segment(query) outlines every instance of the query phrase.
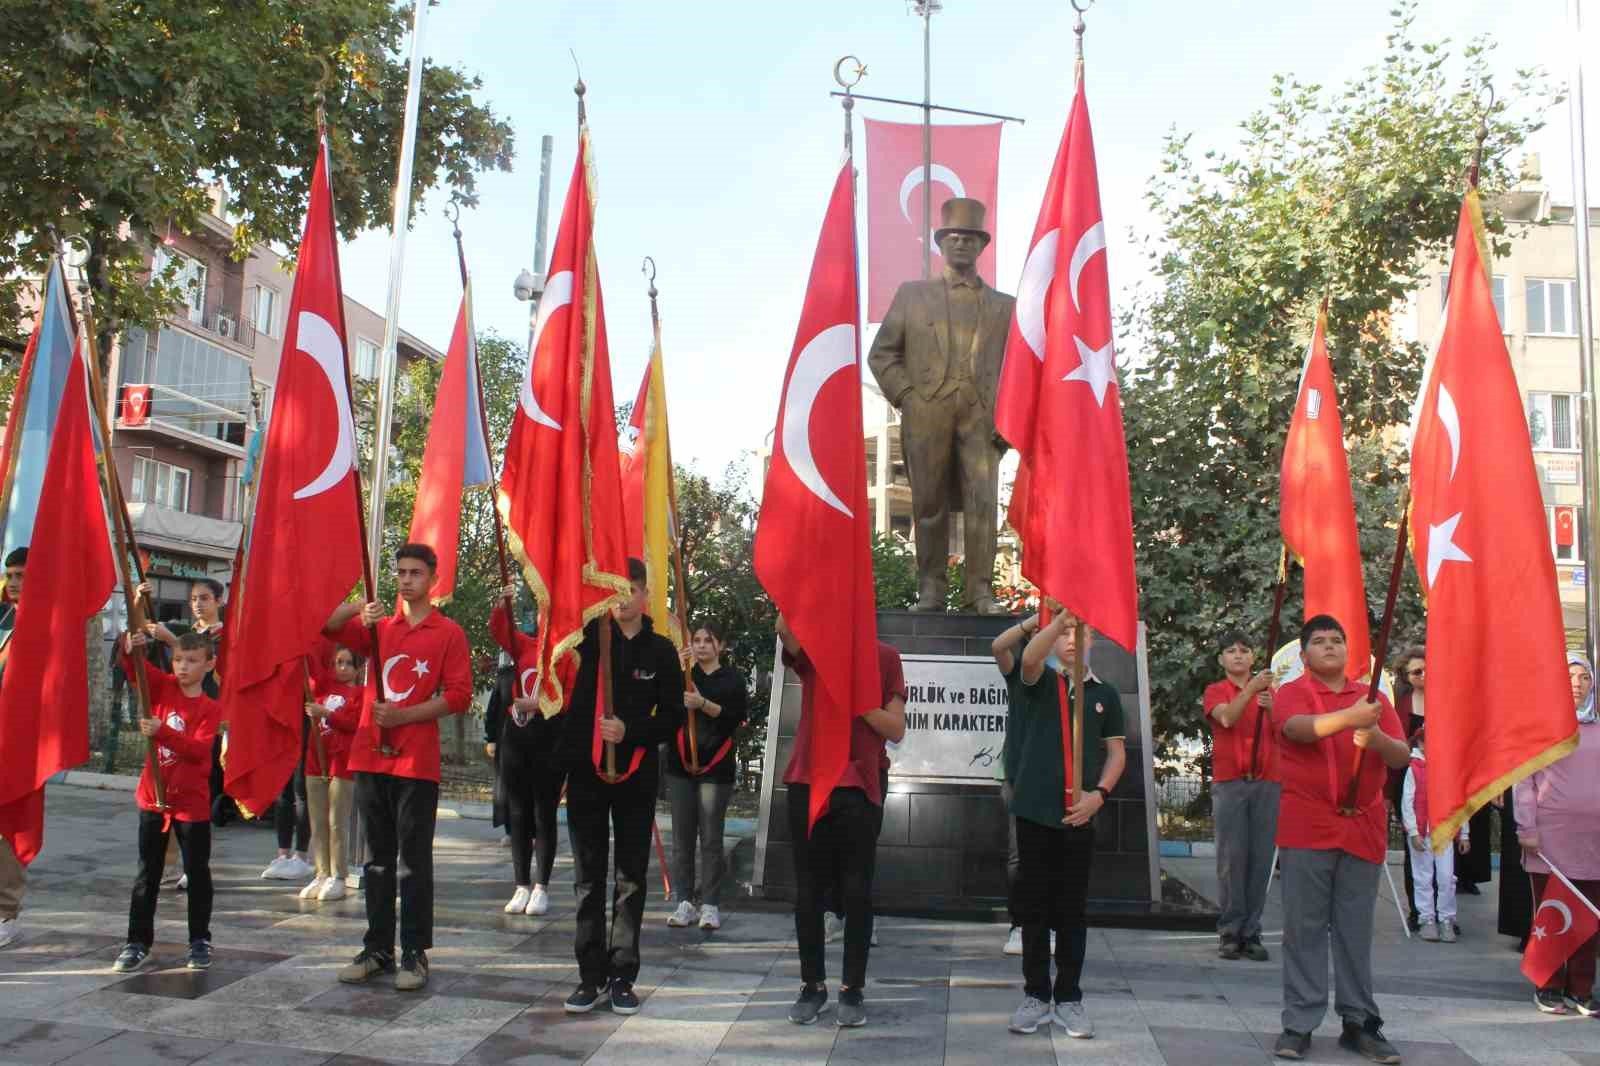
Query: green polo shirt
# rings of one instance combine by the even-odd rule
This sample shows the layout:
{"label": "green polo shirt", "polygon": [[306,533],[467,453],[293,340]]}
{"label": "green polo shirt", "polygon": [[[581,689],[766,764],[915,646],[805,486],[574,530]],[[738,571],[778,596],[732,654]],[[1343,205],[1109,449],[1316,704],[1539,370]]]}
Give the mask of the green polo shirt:
{"label": "green polo shirt", "polygon": [[[1019,656],[1014,697],[1009,708],[1006,747],[1006,777],[1014,789],[1010,811],[1014,816],[1052,827],[1059,827],[1065,814],[1065,778],[1061,718],[1056,671],[1047,667],[1032,686],[1021,680]],[[1084,692],[1083,780],[1079,787],[1094,787],[1105,765],[1105,740],[1125,737],[1124,715],[1116,689],[1090,676],[1086,681]],[[1071,678],[1065,677],[1067,699],[1072,700]]]}

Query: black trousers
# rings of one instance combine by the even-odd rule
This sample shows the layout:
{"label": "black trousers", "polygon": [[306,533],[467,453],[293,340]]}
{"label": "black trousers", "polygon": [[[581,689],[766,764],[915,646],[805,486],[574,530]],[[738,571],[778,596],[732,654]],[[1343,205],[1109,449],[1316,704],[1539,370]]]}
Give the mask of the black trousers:
{"label": "black trousers", "polygon": [[551,760],[539,757],[518,759],[508,755],[500,770],[515,882],[518,886],[549,885],[557,849],[557,815],[562,788],[566,779],[565,771]]}
{"label": "black trousers", "polygon": [[211,847],[211,827],[209,822],[171,821],[170,829],[164,824],[166,816],[159,812],[140,810],[138,836],[139,865],[132,891],[127,942],[141,944],[148,949],[154,942],[154,921],[167,848],[169,831],[176,834],[188,883],[188,931],[190,940],[209,940],[214,891],[209,862]]}
{"label": "black trousers", "polygon": [[[1085,911],[1087,887],[1093,855],[1093,827],[1047,826],[1021,818],[1014,818],[1020,864],[1012,902],[1022,927],[1024,993],[1046,1002],[1074,1002],[1082,1000],[1080,982],[1087,942]],[[1050,932],[1058,934],[1055,953],[1056,975],[1052,988],[1051,973]]]}
{"label": "black trousers", "polygon": [[274,806],[274,824],[279,850],[289,850],[292,842],[294,851],[304,854],[309,846],[310,825],[304,773],[303,760],[287,783]]}
{"label": "black trousers", "polygon": [[[647,886],[647,873],[659,772],[655,760],[649,760],[631,777],[615,785],[605,784],[587,764],[570,770],[568,780],[568,828],[575,866],[576,925],[575,953],[583,983],[602,987],[610,978],[632,983],[637,977],[640,965],[639,944]],[[615,837],[616,876],[612,896],[612,918],[608,927],[605,895],[612,833]]]}
{"label": "black trousers", "polygon": [[402,951],[426,950],[432,947],[433,909],[433,846],[439,791],[437,782],[360,771],[355,776],[357,805],[367,837],[368,860],[364,867],[364,892],[368,926],[363,945],[370,951],[392,954],[395,949],[396,923],[396,886],[399,892],[399,940]]}
{"label": "black trousers", "polygon": [[808,833],[809,785],[792,785],[788,787],[787,804],[796,880],[795,925],[804,983],[822,983],[826,980],[824,926],[824,912],[835,906],[843,911],[844,925],[843,987],[858,990],[864,988],[873,922],[871,891],[878,833],[882,822],[882,808],[871,803],[859,788],[836,788],[831,794],[829,808]]}

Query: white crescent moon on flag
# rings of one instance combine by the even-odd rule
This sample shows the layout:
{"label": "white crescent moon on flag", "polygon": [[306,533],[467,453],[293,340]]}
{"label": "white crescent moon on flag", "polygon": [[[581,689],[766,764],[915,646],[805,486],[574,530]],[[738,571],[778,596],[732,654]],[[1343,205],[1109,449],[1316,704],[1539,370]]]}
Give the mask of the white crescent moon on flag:
{"label": "white crescent moon on flag", "polygon": [[1441,382],[1437,390],[1436,413],[1450,441],[1451,447],[1451,458],[1450,477],[1452,481],[1458,465],[1461,442],[1461,426],[1459,412],[1449,392]]}
{"label": "white crescent moon on flag", "polygon": [[1018,327],[1026,343],[1041,363],[1045,357],[1045,314],[1048,292],[1056,270],[1056,251],[1059,243],[1060,229],[1056,228],[1047,232],[1034,246],[1027,257],[1016,297],[1015,310]]}
{"label": "white crescent moon on flag", "polygon": [[558,310],[571,305],[573,298],[574,276],[572,271],[562,271],[548,278],[545,290],[541,297],[537,317],[529,350],[529,361],[521,392],[520,404],[527,417],[536,423],[559,431],[562,427],[541,408],[534,394],[532,385],[540,341],[549,322]]}
{"label": "white crescent moon on flag", "polygon": [[[905,174],[900,186],[899,199],[903,217],[909,222],[913,222],[909,213],[909,196],[923,182],[924,170],[920,165]],[[951,169],[939,163],[933,163],[928,170],[931,180],[938,181],[950,188],[956,197],[966,197],[967,193],[958,175]],[[937,244],[929,233],[928,244],[935,254],[940,254]]]}
{"label": "white crescent moon on flag", "polygon": [[1096,223],[1083,233],[1074,249],[1069,265],[1069,286],[1074,306],[1081,314],[1082,309],[1078,294],[1078,287],[1081,274],[1088,262],[1094,255],[1106,251],[1106,242],[1103,221]]}
{"label": "white crescent moon on flag", "polygon": [[411,657],[405,654],[401,654],[392,657],[386,661],[382,673],[383,691],[387,693],[389,702],[399,702],[408,698],[414,690],[415,684],[402,691],[396,691],[392,688],[390,680],[390,671],[401,662]]}
{"label": "white crescent moon on flag", "polygon": [[[524,699],[534,697],[535,691],[534,687],[537,682],[537,676],[538,672],[537,668],[528,668],[522,672],[519,678],[519,683],[521,687]],[[530,682],[529,675],[534,675],[534,680]]]}
{"label": "white crescent moon on flag", "polygon": [[312,312],[302,310],[297,321],[296,350],[310,357],[324,374],[335,404],[338,428],[335,446],[323,471],[310,482],[293,493],[293,500],[307,499],[327,491],[342,481],[354,467],[354,430],[350,404],[344,345],[338,333],[326,319]]}
{"label": "white crescent moon on flag", "polygon": [[1561,929],[1556,931],[1554,935],[1559,936],[1563,935],[1572,927],[1573,919],[1570,909],[1564,902],[1557,900],[1546,900],[1535,910],[1535,920],[1538,913],[1547,907],[1557,910],[1563,918],[1565,923]]}
{"label": "white crescent moon on flag", "polygon": [[807,343],[796,360],[784,398],[781,446],[785,459],[802,483],[823,502],[851,518],[852,513],[827,484],[815,463],[810,446],[811,417],[814,402],[823,385],[836,373],[856,363],[855,327],[848,323],[841,323],[822,330]]}

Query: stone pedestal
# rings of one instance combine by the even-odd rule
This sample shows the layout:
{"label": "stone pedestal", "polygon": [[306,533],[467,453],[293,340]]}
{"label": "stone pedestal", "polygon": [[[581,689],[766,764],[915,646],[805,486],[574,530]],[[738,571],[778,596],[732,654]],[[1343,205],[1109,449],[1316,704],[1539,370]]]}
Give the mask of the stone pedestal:
{"label": "stone pedestal", "polygon": [[[994,773],[1004,729],[1004,683],[992,662],[984,668],[993,638],[1016,621],[1012,618],[949,613],[879,612],[879,637],[901,650],[911,694],[907,715],[924,729],[953,728],[939,739],[909,729],[902,760],[891,750],[891,770],[874,880],[874,902],[882,914],[990,916],[1005,909],[1007,890],[1008,817]],[[1091,650],[1090,664],[1099,678],[1119,690],[1127,724],[1128,764],[1110,800],[1095,819],[1096,851],[1089,893],[1091,918],[1148,920],[1160,911],[1153,812],[1148,806],[1148,709],[1139,689],[1139,658],[1102,639]],[[792,750],[801,701],[799,682],[779,664],[774,669],[773,718],[768,732],[752,887],[757,896],[792,901],[794,882],[783,773]],[[953,676],[963,679],[960,686],[927,683]],[[984,731],[998,724],[991,743]],[[1002,694],[998,704],[991,703],[995,687]]]}

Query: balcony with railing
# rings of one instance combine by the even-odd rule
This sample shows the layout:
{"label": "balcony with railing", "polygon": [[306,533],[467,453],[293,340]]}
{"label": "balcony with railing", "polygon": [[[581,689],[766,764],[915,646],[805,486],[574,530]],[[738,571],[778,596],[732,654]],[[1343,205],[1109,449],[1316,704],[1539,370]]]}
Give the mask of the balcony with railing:
{"label": "balcony with railing", "polygon": [[149,420],[135,431],[158,432],[187,444],[198,445],[218,453],[242,458],[251,408],[252,382],[250,360],[187,330],[166,323],[155,334],[138,327],[125,332],[118,384],[146,384],[151,387]]}

